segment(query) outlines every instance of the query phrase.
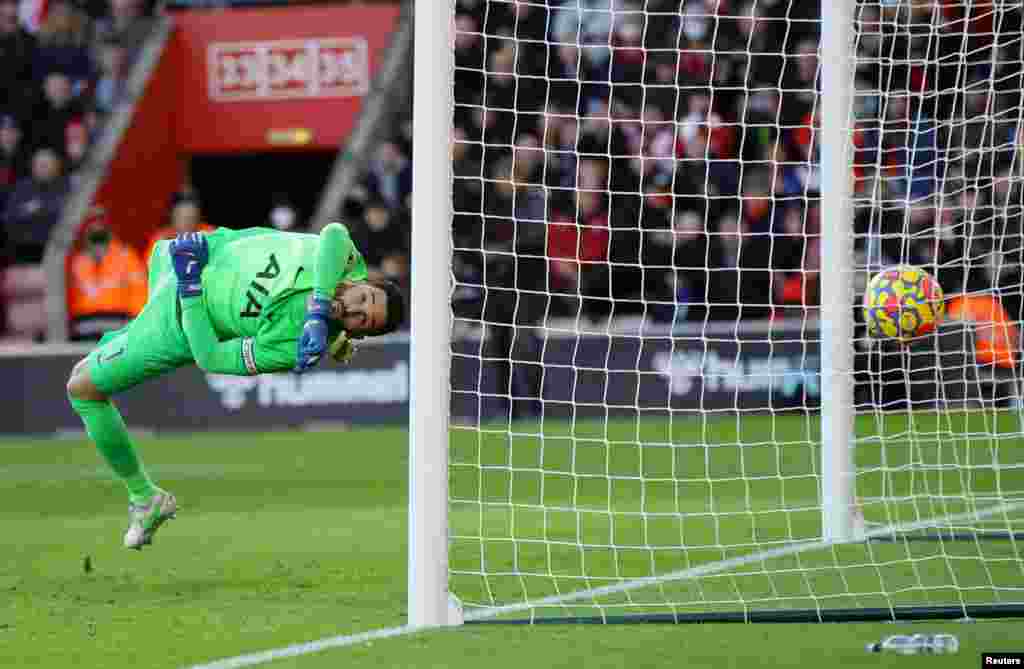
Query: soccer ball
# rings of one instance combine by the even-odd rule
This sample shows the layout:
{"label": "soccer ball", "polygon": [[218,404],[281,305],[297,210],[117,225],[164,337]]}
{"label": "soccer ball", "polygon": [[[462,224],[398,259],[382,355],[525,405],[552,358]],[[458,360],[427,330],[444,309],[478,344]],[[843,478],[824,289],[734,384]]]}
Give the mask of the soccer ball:
{"label": "soccer ball", "polygon": [[868,283],[863,299],[863,313],[869,336],[873,338],[895,340],[905,344],[916,338],[921,337],[933,331],[944,316],[945,310],[943,291],[937,281],[926,271],[918,267],[903,265],[885,269],[874,276]]}

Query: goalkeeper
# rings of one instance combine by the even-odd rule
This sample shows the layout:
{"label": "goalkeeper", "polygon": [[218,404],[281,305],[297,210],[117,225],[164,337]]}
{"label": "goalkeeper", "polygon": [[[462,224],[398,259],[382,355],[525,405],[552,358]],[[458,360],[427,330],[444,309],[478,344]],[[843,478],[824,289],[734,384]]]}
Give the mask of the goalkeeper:
{"label": "goalkeeper", "polygon": [[70,402],[107,464],[128,487],[130,520],[123,544],[137,550],[150,543],[158,527],[176,513],[174,495],[157,487],[148,476],[137,455],[121,415],[109,397],[183,366],[193,363],[208,373],[247,375],[293,370],[300,374],[314,367],[326,352],[346,361],[353,353],[352,340],[392,332],[402,323],[404,300],[394,283],[368,280],[365,262],[343,225],[332,222],[319,235],[282,232],[268,229],[218,230],[208,234],[190,233],[156,244],[150,259],[148,300],[140,314],[123,329],[105,334],[96,349],[74,367],[67,386]]}

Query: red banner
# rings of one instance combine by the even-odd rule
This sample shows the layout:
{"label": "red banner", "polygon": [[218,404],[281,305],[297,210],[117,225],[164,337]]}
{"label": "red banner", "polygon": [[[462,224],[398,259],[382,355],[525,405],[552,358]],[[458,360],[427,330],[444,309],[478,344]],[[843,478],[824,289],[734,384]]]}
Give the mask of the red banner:
{"label": "red banner", "polygon": [[350,132],[370,82],[393,35],[400,9],[393,6],[335,6],[266,8],[224,11],[212,10],[187,11],[176,15],[175,57],[181,65],[180,102],[176,135],[184,153],[217,153],[267,150],[271,148],[338,148]]}

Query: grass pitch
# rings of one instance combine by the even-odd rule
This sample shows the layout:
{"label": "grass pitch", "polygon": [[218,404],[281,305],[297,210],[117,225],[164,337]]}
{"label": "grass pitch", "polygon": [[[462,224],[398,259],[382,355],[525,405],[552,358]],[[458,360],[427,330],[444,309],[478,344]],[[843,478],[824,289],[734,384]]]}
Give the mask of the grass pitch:
{"label": "grass pitch", "polygon": [[[153,476],[180,498],[179,518],[160,530],[155,545],[138,554],[119,547],[127,517],[125,493],[107,474],[90,444],[76,441],[0,441],[0,667],[177,667],[327,637],[402,625],[405,621],[407,461],[404,430],[378,429],[343,433],[218,434],[141,440],[140,448]],[[531,596],[543,596],[547,589],[578,586],[582,558],[596,578],[650,574],[650,546],[664,546],[653,567],[669,570],[674,545],[694,546],[689,559],[717,560],[709,522],[682,527],[653,522],[661,511],[685,510],[699,519],[744,508],[750,501],[764,513],[721,515],[719,543],[737,543],[753,531],[761,542],[781,541],[816,532],[814,513],[772,514],[782,503],[796,509],[814,496],[812,470],[817,454],[808,437],[816,428],[804,419],[788,418],[766,422],[621,422],[610,424],[522,426],[513,438],[456,432],[453,456],[453,529],[463,540],[484,536],[483,559],[458,549],[453,556],[458,591],[469,601],[511,596],[524,582],[493,578],[490,592],[472,572],[499,569],[513,560],[536,575],[526,585]],[[389,639],[273,663],[270,667],[466,667],[495,669],[535,667],[805,666],[826,661],[853,667],[879,665],[863,646],[890,633],[947,631],[960,636],[959,656],[898,658],[908,666],[966,666],[977,663],[980,651],[1024,649],[1021,620],[974,623],[783,625],[476,626]],[[959,426],[955,433],[978,435],[968,439],[911,439],[905,435],[940,434],[947,427],[897,424],[885,427],[892,449],[864,448],[858,464],[878,469],[858,482],[868,498],[902,489],[913,496],[900,504],[865,506],[868,517],[887,508],[901,520],[955,509],[952,500],[965,489],[993,493],[1024,490],[1019,467],[996,474],[985,465],[996,451],[1024,461],[1024,445],[997,437],[1003,428]],[[1010,583],[1024,588],[1021,546],[1007,543],[978,549],[945,547],[944,552],[966,551],[955,560],[938,559],[936,545],[877,547],[873,559],[887,576],[901,575],[924,588],[905,590],[904,598],[924,603],[951,578],[942,565],[955,564],[958,584]],[[703,597],[723,600],[727,581],[753,599],[786,596],[790,606],[801,606],[801,593],[825,591],[827,581],[776,580],[774,596],[763,579],[736,575],[704,584]],[[846,581],[832,588],[866,605],[880,575],[877,569],[841,571]],[[570,501],[588,509],[594,523],[578,529],[537,509]],[[567,549],[549,556],[510,553],[500,547],[513,535],[529,546],[531,540],[561,541]],[[638,471],[651,480],[671,476],[673,469],[686,485],[648,488],[639,501],[629,483]],[[578,548],[600,543],[602,537],[648,550],[632,556]],[[699,596],[691,583],[660,593],[681,605]],[[596,521],[614,510],[638,520],[617,530]],[[584,484],[603,470],[622,482],[599,488]],[[801,567],[834,566],[836,558],[806,555]],[[721,445],[700,459],[692,445],[704,439]],[[967,590],[980,601],[995,601],[992,590]],[[956,476],[934,463],[966,464]],[[834,579],[834,567],[813,578]],[[739,440],[764,446],[735,447]]]}

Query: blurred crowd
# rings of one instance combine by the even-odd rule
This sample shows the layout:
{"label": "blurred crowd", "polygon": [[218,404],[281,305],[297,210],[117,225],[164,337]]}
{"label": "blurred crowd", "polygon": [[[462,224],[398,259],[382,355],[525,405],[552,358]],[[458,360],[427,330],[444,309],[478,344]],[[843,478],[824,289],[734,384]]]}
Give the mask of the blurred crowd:
{"label": "blurred crowd", "polygon": [[52,229],[57,224],[67,195],[76,184],[76,173],[110,112],[123,100],[129,68],[152,27],[152,6],[145,0],[0,0],[0,231],[0,262],[5,270],[2,295],[7,304],[7,327],[17,334],[39,337],[44,329],[39,309],[19,309],[19,305],[35,300],[43,289],[39,264]]}
{"label": "blurred crowd", "polygon": [[[819,140],[821,105],[819,0],[456,0],[453,159],[455,311],[465,321],[529,326],[547,318],[636,318],[666,324],[813,316],[820,300],[822,200]],[[899,261],[922,265],[935,273],[947,294],[996,294],[1008,321],[1020,322],[1024,252],[1024,158],[1022,12],[1016,5],[944,0],[865,0],[857,3],[852,153],[857,265],[863,275]],[[116,105],[130,64],[151,23],[144,0],[52,0],[44,20],[32,23],[23,16],[25,1],[0,0],[0,205],[5,263],[37,263],[71,180],[104,115]],[[374,275],[408,285],[412,142],[409,117],[376,148],[364,177],[341,211]],[[172,202],[164,235],[203,219],[195,194],[183,193]],[[264,223],[284,230],[303,226],[284,197]],[[102,227],[102,211],[82,228]]]}
{"label": "blurred crowd", "polygon": [[[516,287],[516,319],[526,322],[553,315],[581,315],[598,323],[609,316],[638,315],[662,322],[771,318],[808,315],[818,306],[821,214],[818,134],[820,125],[819,6],[818,0],[570,0],[561,3],[457,1],[454,174],[456,271],[462,313],[470,318],[510,312],[513,302],[501,298],[502,291]],[[1020,320],[1021,230],[1021,11],[1017,7],[935,0],[858,2],[854,171],[858,264],[865,270],[904,261],[935,270],[947,294],[1001,288],[1015,320]]]}

